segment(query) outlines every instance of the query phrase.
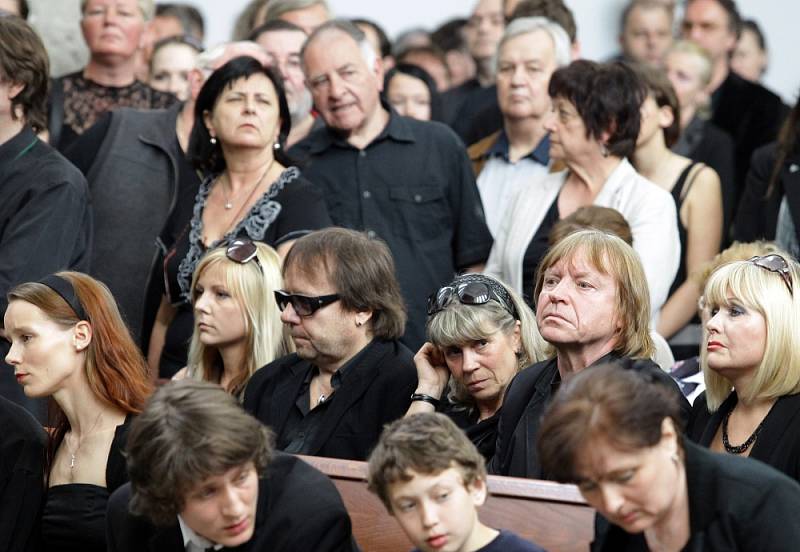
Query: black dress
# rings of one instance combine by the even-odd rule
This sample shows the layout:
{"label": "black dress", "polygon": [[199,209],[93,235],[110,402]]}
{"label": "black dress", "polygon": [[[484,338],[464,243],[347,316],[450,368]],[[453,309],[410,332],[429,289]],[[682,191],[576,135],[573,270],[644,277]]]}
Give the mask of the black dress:
{"label": "black dress", "polygon": [[484,457],[488,463],[494,455],[497,438],[498,423],[500,418],[500,410],[490,417],[480,421],[477,409],[461,408],[454,404],[448,401],[443,411],[460,428],[464,431],[470,440]]}
{"label": "black dress", "polygon": [[254,205],[246,216],[220,240],[206,247],[202,241],[203,225],[202,219],[203,211],[215,177],[208,177],[201,185],[195,199],[192,218],[174,243],[165,244],[163,235],[160,243],[163,255],[161,262],[168,300],[176,309],[176,314],[168,328],[160,363],[160,377],[169,378],[186,365],[189,341],[192,334],[194,321],[191,300],[191,281],[194,270],[206,251],[225,241],[238,237],[244,237],[265,243],[273,247],[311,232],[332,225],[321,192],[309,182],[300,176],[300,172],[295,166],[286,169]]}
{"label": "black dress", "polygon": [[42,518],[42,550],[49,552],[106,552],[106,509],[109,495],[128,480],[126,465],[123,452],[132,418],[128,416],[123,424],[117,426],[112,442],[106,467],[106,487],[81,483],[66,484],[49,487],[46,494]]}

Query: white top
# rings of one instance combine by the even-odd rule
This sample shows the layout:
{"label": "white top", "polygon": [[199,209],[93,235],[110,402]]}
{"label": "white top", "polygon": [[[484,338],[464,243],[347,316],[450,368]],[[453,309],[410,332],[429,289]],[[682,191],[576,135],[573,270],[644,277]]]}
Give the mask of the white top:
{"label": "white top", "polygon": [[514,197],[524,188],[535,187],[540,179],[549,174],[549,167],[527,157],[521,159],[515,163],[511,163],[499,156],[493,156],[486,161],[477,179],[477,184],[484,210],[487,225],[492,235],[496,236],[502,219]]}
{"label": "white top", "polygon": [[180,529],[183,539],[185,552],[206,552],[209,548],[213,548],[215,550],[219,550],[224,546],[220,544],[215,544],[207,539],[198,534],[185,523],[180,515],[177,515]]}
{"label": "white top", "polygon": [[[633,239],[633,247],[640,257],[648,283],[650,293],[652,320],[656,319],[661,307],[667,299],[669,290],[679,267],[681,251],[679,239],[675,204],[670,194],[655,184],[638,174],[627,160],[623,159],[610,175],[593,204],[615,209],[623,215],[631,228]],[[522,293],[523,258],[530,242],[564,183],[568,171],[548,174],[534,185],[522,188],[512,201],[502,220],[484,272],[506,282],[517,291]],[[527,290],[531,296],[533,290]]]}

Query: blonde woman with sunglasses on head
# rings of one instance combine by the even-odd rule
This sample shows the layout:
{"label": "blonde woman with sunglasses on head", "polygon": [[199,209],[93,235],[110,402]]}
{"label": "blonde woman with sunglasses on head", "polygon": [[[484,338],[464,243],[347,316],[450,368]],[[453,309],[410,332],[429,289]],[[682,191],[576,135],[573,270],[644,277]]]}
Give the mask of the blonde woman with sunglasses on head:
{"label": "blonde woman with sunglasses on head", "polygon": [[796,284],[799,274],[797,264],[784,254],[771,254],[723,265],[710,276],[705,288],[705,303],[710,318],[706,324],[707,334],[706,353],[701,360],[707,391],[695,401],[687,433],[691,439],[715,451],[755,458],[773,466],[796,480],[800,479],[800,433],[793,429],[800,421],[800,330],[796,322],[799,310]]}
{"label": "blonde woman with sunglasses on head", "polygon": [[259,368],[295,350],[287,330],[280,321],[280,312],[274,298],[274,291],[282,287],[281,262],[275,250],[264,244],[242,239],[237,239],[211,251],[199,262],[192,279],[192,300],[195,324],[190,344],[188,365],[172,379],[182,379],[187,377],[219,383],[225,390],[237,396],[241,395],[250,377]]}

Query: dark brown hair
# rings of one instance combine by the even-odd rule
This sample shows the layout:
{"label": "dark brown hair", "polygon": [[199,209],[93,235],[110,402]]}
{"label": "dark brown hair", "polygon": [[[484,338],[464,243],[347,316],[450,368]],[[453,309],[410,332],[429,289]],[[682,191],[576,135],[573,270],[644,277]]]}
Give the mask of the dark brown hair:
{"label": "dark brown hair", "polygon": [[577,37],[577,28],[573,13],[562,0],[522,0],[514,9],[509,18],[509,22],[515,19],[523,17],[544,17],[560,25],[566,32],[569,37],[571,43],[575,44]]}
{"label": "dark brown hair", "polygon": [[427,475],[434,475],[453,467],[459,470],[463,478],[464,485],[468,486],[477,480],[486,480],[485,460],[463,431],[448,417],[439,413],[421,413],[402,418],[386,426],[375,448],[368,459],[368,489],[379,496],[389,512],[392,512],[389,488],[391,484],[401,481],[406,482],[412,479],[411,471]]}
{"label": "dark brown hair", "polygon": [[390,251],[382,240],[369,238],[365,233],[342,228],[329,228],[311,233],[297,240],[285,258],[283,270],[284,279],[288,271],[298,271],[315,281],[322,270],[336,290],[345,309],[352,311],[372,311],[371,335],[384,339],[397,339],[403,335],[406,321],[406,311],[395,272],[395,265]]}
{"label": "dark brown hair", "polygon": [[[738,40],[741,34],[742,26],[742,19],[738,9],[734,0],[716,0],[717,4],[725,11],[728,17],[727,25],[729,30],[734,34],[737,40]],[[686,7],[694,1],[695,0],[686,0]]]}
{"label": "dark brown hair", "polygon": [[[88,275],[76,272],[60,272],[56,274],[71,284],[92,328],[92,339],[86,350],[86,360],[85,369],[89,386],[94,395],[106,404],[114,406],[127,414],[137,414],[141,412],[148,397],[152,391],[152,383],[149,377],[147,364],[122,319],[116,303],[109,289],[102,283]],[[31,282],[18,285],[8,293],[8,301],[24,301],[41,309],[47,317],[56,323],[65,327],[73,326],[81,320],[69,304],[54,290],[42,283]],[[48,470],[54,458],[55,453],[69,428],[68,420],[61,409],[53,401],[49,425],[53,429],[48,447]]]}
{"label": "dark brown hair", "polygon": [[640,108],[646,96],[646,89],[631,68],[621,62],[601,63],[585,60],[576,60],[568,66],[557,69],[552,75],[548,90],[552,99],[564,98],[574,105],[586,128],[586,136],[601,142],[604,131],[610,133],[606,145],[610,154],[619,157],[629,157],[634,151],[640,128]]}
{"label": "dark brown hair", "polygon": [[24,85],[22,90],[11,101],[11,117],[16,121],[18,108],[22,111],[25,122],[38,132],[47,128],[47,101],[49,90],[49,57],[40,38],[26,21],[18,17],[10,15],[0,15],[0,82]]}
{"label": "dark brown hair", "polygon": [[259,474],[263,474],[273,454],[270,431],[257,420],[243,410],[235,399],[216,384],[191,379],[169,382],[155,392],[141,415],[133,421],[127,441],[127,466],[132,488],[131,512],[146,516],[158,526],[174,523],[176,515],[183,509],[187,495],[206,478],[222,474],[231,469],[253,462]]}
{"label": "dark brown hair", "polygon": [[681,131],[680,124],[680,107],[675,90],[663,69],[659,69],[643,63],[631,63],[630,65],[636,73],[638,77],[654,100],[659,108],[668,107],[672,112],[673,116],[673,120],[670,126],[663,129],[664,138],[667,147],[670,148],[676,143],[680,136]]}
{"label": "dark brown hair", "polygon": [[591,445],[593,439],[606,439],[621,449],[630,451],[653,446],[661,440],[663,419],[671,418],[677,428],[681,428],[680,408],[674,391],[656,379],[654,375],[637,369],[638,361],[623,359],[604,365],[585,369],[562,386],[545,412],[538,439],[538,453],[546,476],[560,482],[578,483],[576,467],[578,457],[586,447]]}
{"label": "dark brown hair", "polygon": [[552,228],[548,236],[548,242],[551,247],[569,235],[580,230],[590,229],[599,230],[619,237],[629,245],[633,246],[633,238],[630,226],[622,214],[615,209],[593,205],[579,207],[575,212],[557,222]]}

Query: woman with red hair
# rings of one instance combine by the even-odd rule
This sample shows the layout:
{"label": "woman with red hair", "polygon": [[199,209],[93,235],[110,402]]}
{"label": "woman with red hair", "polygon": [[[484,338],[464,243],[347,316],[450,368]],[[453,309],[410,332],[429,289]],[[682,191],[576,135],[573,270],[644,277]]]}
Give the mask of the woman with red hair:
{"label": "woman with red hair", "polygon": [[4,320],[5,331],[11,345],[5,361],[14,367],[16,379],[28,397],[52,397],[49,440],[47,451],[45,479],[48,487],[42,514],[42,550],[105,550],[105,512],[108,495],[128,480],[122,452],[132,415],[140,413],[152,389],[145,361],[133,341],[108,288],[97,280],[78,272],[59,272],[35,282],[21,284],[10,290]]}

